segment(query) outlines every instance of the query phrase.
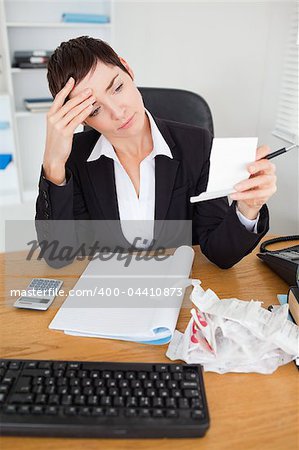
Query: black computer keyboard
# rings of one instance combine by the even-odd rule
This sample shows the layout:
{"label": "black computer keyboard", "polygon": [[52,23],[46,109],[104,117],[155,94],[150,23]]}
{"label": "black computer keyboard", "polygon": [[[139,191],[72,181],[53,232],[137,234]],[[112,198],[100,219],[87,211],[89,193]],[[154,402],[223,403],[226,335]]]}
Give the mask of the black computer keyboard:
{"label": "black computer keyboard", "polygon": [[2,435],[57,436],[114,438],[118,437],[139,438],[177,437],[202,437],[209,426],[209,417],[201,367],[197,365],[171,364],[92,362],[0,359],[0,397],[1,431]]}

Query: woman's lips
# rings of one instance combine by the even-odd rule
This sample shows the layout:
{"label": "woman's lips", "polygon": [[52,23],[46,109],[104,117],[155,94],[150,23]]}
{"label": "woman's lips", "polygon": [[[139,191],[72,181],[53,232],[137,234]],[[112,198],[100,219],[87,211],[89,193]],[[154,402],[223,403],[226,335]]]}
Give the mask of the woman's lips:
{"label": "woman's lips", "polygon": [[119,130],[122,129],[126,129],[130,127],[132,125],[134,116],[136,115],[134,114],[133,114],[130,119],[126,122],[120,127],[118,128]]}

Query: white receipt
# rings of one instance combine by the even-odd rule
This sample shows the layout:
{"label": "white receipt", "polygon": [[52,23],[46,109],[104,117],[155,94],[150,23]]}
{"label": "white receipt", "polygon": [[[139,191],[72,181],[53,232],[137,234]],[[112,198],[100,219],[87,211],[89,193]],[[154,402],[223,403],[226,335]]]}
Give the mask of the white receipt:
{"label": "white receipt", "polygon": [[255,161],[256,157],[256,150],[258,138],[255,137],[251,138],[214,138],[210,158],[210,169],[207,190],[199,195],[190,198],[191,203],[227,196],[235,191],[233,187],[239,182],[248,178],[249,174],[247,167],[248,163]]}
{"label": "white receipt", "polygon": [[248,372],[271,373],[279,366],[295,359],[299,354],[299,327],[288,320],[288,305],[284,305],[271,312],[262,307],[262,301],[245,301],[233,298],[220,300],[212,290],[205,291],[201,288],[199,280],[193,280],[193,290],[190,297],[195,307],[191,312],[191,318],[185,332],[181,333],[176,330],[168,348],[166,355],[172,360],[179,359],[183,360],[189,364],[203,364],[205,371],[214,371],[219,373],[234,372]]}

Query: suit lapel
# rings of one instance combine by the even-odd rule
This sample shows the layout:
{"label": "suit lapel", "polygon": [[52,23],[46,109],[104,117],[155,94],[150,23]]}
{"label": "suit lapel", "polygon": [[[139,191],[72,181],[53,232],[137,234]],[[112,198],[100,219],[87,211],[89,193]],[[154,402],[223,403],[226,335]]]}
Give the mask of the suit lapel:
{"label": "suit lapel", "polygon": [[106,156],[101,156],[100,158],[94,161],[86,162],[88,174],[101,210],[106,220],[119,220],[119,213],[116,192],[114,170],[114,161]]}
{"label": "suit lapel", "polygon": [[177,171],[179,165],[179,161],[175,160],[163,155],[157,155],[155,159],[155,220],[164,220],[166,216],[169,206],[172,195],[174,185]]}
{"label": "suit lapel", "polygon": [[[167,214],[172,195],[173,190],[178,167],[180,163],[178,160],[169,158],[169,157],[162,155],[157,155],[155,159],[155,220],[164,220]],[[171,151],[175,147],[175,143],[169,131],[167,124],[162,120],[154,117],[155,122]],[[173,157],[175,153],[172,151]]]}

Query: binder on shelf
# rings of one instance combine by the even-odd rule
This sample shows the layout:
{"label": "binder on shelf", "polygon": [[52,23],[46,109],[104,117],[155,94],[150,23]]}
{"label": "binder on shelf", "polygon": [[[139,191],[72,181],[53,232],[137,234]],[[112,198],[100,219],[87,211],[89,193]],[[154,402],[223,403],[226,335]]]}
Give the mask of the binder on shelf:
{"label": "binder on shelf", "polygon": [[49,50],[30,50],[26,51],[14,51],[14,58],[13,67],[24,68],[42,68],[47,67],[48,62],[51,55],[52,55],[53,51]]}
{"label": "binder on shelf", "polygon": [[0,154],[0,170],[4,170],[12,160],[12,154]]}
{"label": "binder on shelf", "polygon": [[110,21],[110,17],[106,15],[91,14],[71,13],[66,13],[62,14],[62,21],[68,23],[95,23],[102,24],[109,23]]}
{"label": "binder on shelf", "polygon": [[0,130],[6,130],[10,128],[10,123],[7,121],[0,121]]}
{"label": "binder on shelf", "polygon": [[51,106],[53,102],[53,100],[54,99],[46,97],[48,98],[25,98],[24,101],[25,108],[30,111],[33,112],[47,111]]}

